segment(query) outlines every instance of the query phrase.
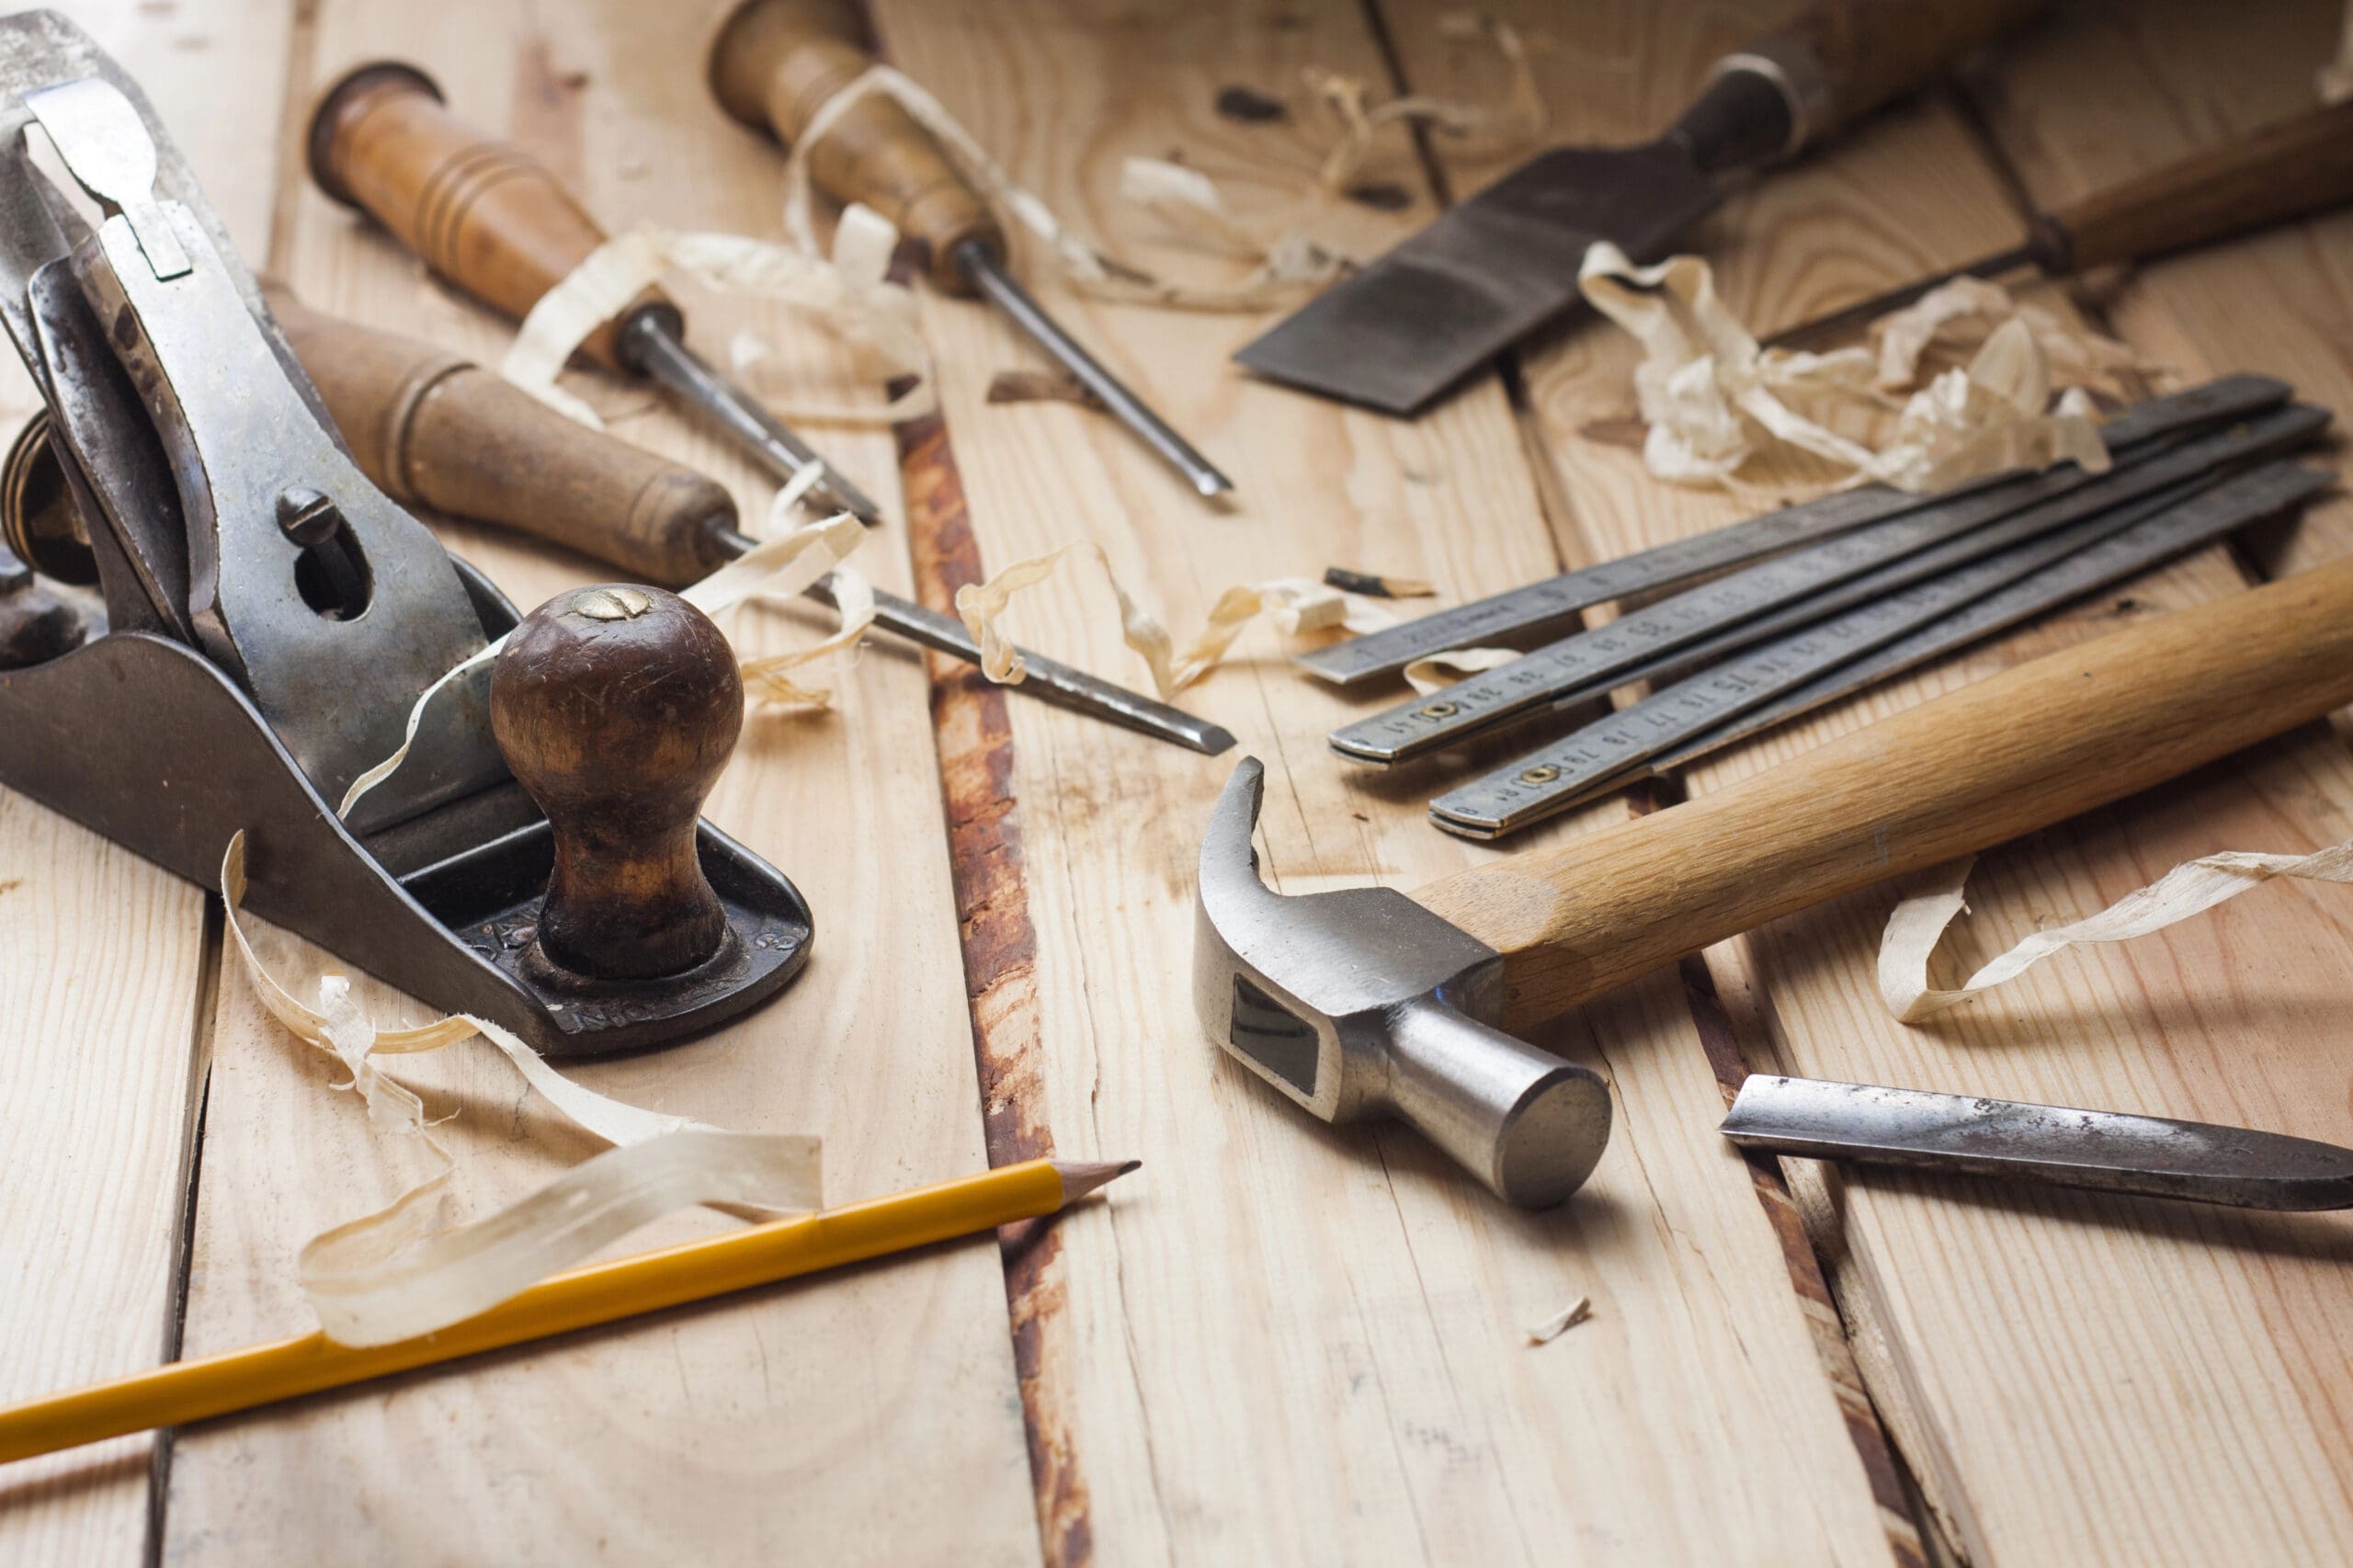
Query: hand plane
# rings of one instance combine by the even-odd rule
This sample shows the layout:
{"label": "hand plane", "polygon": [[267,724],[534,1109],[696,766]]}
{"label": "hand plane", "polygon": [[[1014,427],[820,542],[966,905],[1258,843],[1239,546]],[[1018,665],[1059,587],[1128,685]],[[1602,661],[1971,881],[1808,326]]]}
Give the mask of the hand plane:
{"label": "hand plane", "polygon": [[[521,619],[501,593],[362,475],[213,212],[139,87],[70,20],[39,11],[0,19],[0,318],[42,396],[50,460],[0,473],[8,543],[43,579],[95,590],[84,637],[28,641],[0,669],[0,780],[188,879],[214,886],[232,836],[246,833],[247,906],[435,1006],[502,1023],[551,1056],[637,1050],[712,1028],[772,996],[803,967],[813,929],[808,906],[787,878],[699,819],[699,805],[740,725],[742,697],[732,657],[700,612],[657,591],[618,585],[558,596],[495,658],[481,657]],[[404,763],[338,816],[350,786],[407,741]]]}

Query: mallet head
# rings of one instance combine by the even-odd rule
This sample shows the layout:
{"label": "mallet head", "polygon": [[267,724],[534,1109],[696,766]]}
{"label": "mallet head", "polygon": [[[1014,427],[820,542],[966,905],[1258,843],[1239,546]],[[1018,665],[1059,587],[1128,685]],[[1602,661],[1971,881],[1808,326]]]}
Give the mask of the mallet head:
{"label": "mallet head", "polygon": [[1408,1120],[1506,1200],[1531,1207],[1559,1202],[1585,1180],[1606,1145],[1611,1116],[1606,1085],[1596,1074],[1536,1049],[1492,1026],[1502,1004],[1502,955],[1396,891],[1371,887],[1284,898],[1260,881],[1251,839],[1263,796],[1263,765],[1247,757],[1238,765],[1213,814],[1199,857],[1195,1005],[1210,1039],[1311,1113],[1334,1123],[1389,1113]]}

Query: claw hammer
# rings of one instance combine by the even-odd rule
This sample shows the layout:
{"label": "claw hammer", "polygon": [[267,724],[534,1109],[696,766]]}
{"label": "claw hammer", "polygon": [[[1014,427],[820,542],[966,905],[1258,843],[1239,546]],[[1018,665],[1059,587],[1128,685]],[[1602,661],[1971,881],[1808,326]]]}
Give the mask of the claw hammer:
{"label": "claw hammer", "polygon": [[2180,611],[2040,658],[1851,733],[1725,789],[1545,850],[1494,860],[1407,893],[1374,887],[1284,898],[1260,881],[1251,844],[1264,782],[1256,758],[1239,764],[1214,812],[1199,857],[1195,1004],[1209,1038],[1297,1104],[1329,1122],[1388,1114],[1407,1120],[1506,1200],[1532,1207],[1558,1202],[1582,1184],[1605,1149],[1611,1118],[1607,1086],[1596,1074],[1527,1044],[1517,1032],[1688,953],[1810,905],[1993,845],[2131,794],[2353,702],[2353,559]]}

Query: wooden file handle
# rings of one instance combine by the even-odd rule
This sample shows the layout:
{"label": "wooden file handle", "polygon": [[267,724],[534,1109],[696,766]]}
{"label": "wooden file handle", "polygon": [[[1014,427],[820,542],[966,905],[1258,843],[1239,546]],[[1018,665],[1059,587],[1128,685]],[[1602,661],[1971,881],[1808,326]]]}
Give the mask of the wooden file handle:
{"label": "wooden file handle", "polygon": [[368,478],[397,501],[529,533],[612,563],[640,580],[676,586],[695,581],[731,559],[719,536],[738,521],[733,496],[713,480],[571,420],[491,373],[436,347],[335,320],[305,307],[279,284],[266,283],[267,301]]}
{"label": "wooden file handle", "polygon": [[2226,238],[2353,200],[2353,98],[2265,128],[2255,134],[2159,169],[2039,217],[2029,239],[2036,263],[2054,274],[2145,258]]}
{"label": "wooden file handle", "polygon": [[1802,120],[1792,150],[1822,141],[1872,109],[1918,86],[1954,61],[2043,11],[2048,0],[1822,0],[1790,22],[1753,44],[1747,54],[1778,69],[1785,75],[1784,89],[1804,104]]}
{"label": "wooden file handle", "polygon": [[[927,250],[927,267],[936,286],[949,293],[970,293],[972,289],[953,259],[958,246],[975,240],[1001,259],[1005,237],[981,198],[965,183],[931,135],[893,98],[873,93],[847,107],[808,154],[814,183],[838,200],[863,202]],[[709,61],[710,85],[722,106],[736,119],[790,146],[799,140],[822,105],[875,62],[855,0],[749,0],[729,17],[713,41]]]}
{"label": "wooden file handle", "polygon": [[1417,891],[1415,898],[1506,955],[1507,1028],[1521,1029],[1686,953],[1822,901],[1994,845],[2139,790],[2353,702],[2353,558],[2181,611],[2038,659],[1830,742],[1734,786],[1547,850],[1490,863]]}
{"label": "wooden file handle", "polygon": [[[517,321],[605,240],[605,234],[549,170],[512,146],[493,141],[449,114],[437,84],[414,66],[387,61],[358,66],[329,86],[313,113],[308,137],[309,165],[316,184],[331,198],[371,214],[437,272],[474,298]],[[619,326],[643,309],[676,307],[651,288],[582,345],[584,353],[608,368],[628,369],[617,352]]]}

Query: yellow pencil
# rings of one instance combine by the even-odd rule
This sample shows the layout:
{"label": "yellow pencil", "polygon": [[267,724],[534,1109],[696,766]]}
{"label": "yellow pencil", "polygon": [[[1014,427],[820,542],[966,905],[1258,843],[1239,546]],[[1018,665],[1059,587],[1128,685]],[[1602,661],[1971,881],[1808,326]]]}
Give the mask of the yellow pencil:
{"label": "yellow pencil", "polygon": [[0,1409],[0,1463],[142,1430],[179,1425],[569,1332],[1050,1214],[1134,1168],[1138,1163],[1076,1163],[1038,1159],[832,1210],[761,1224],[726,1234],[572,1269],[551,1277],[491,1310],[431,1335],[375,1347],[341,1346],[319,1332],[177,1363]]}

